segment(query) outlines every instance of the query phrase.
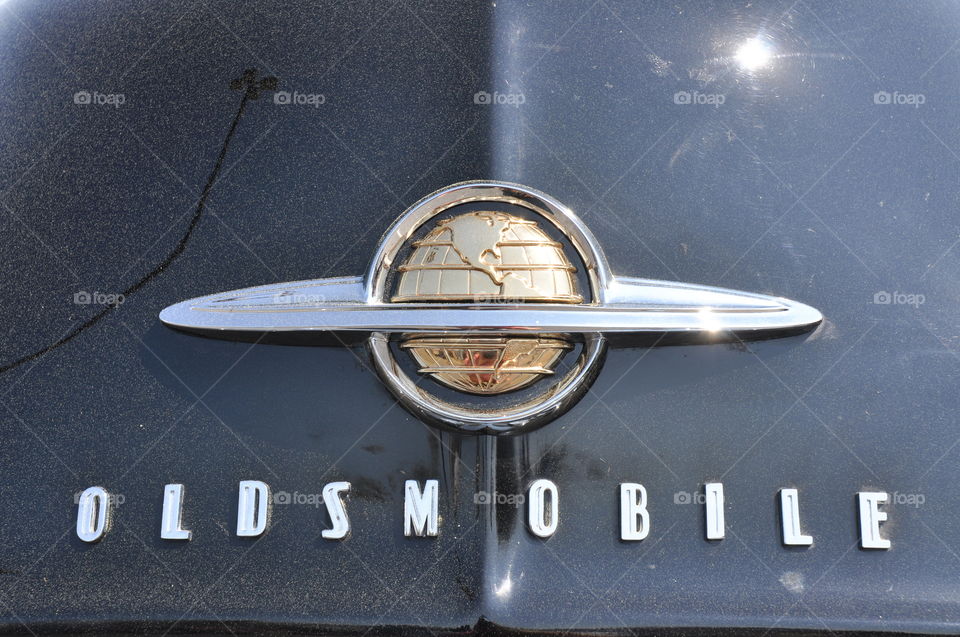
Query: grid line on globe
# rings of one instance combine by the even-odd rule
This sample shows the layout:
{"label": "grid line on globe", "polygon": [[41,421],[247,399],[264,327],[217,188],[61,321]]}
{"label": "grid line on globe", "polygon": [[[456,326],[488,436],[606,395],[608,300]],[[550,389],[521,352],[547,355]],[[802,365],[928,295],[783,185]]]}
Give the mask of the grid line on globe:
{"label": "grid line on globe", "polygon": [[397,268],[401,276],[393,302],[508,300],[570,303],[581,303],[583,298],[577,293],[576,268],[568,259],[561,244],[553,240],[533,221],[505,213],[485,211],[465,214],[441,221],[422,239],[413,243],[414,250],[406,262]]}
{"label": "grid line on globe", "polygon": [[519,338],[501,337],[439,337],[413,337],[402,343],[401,348],[409,351],[421,366],[418,372],[432,376],[444,384],[464,392],[478,394],[497,394],[520,389],[529,385],[543,377],[554,373],[552,369],[567,350],[573,346],[564,339],[549,337],[523,337]]}
{"label": "grid line on globe", "polygon": [[[551,239],[534,221],[501,212],[482,211],[463,214],[440,221],[420,240],[413,243],[413,252],[397,269],[400,276],[393,302],[525,302],[580,303],[583,297],[577,291],[576,269],[566,256],[562,244]],[[405,336],[399,347],[409,352],[419,366],[419,372],[461,392],[488,395],[516,391],[554,373],[553,368],[573,345],[560,335],[516,336],[482,334],[462,336],[437,335]]]}

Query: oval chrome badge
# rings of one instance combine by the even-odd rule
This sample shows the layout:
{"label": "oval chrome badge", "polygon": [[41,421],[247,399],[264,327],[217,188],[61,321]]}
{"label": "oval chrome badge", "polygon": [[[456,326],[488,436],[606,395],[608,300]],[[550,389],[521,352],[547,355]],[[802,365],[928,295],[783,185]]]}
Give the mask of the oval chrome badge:
{"label": "oval chrome badge", "polygon": [[586,392],[602,364],[609,335],[617,335],[617,343],[650,344],[651,335],[669,334],[715,340],[796,333],[811,329],[823,320],[819,310],[782,298],[705,286],[614,276],[595,237],[572,211],[548,195],[520,185],[498,182],[463,182],[431,194],[409,208],[386,233],[365,277],[345,277],[275,284],[196,298],[167,307],[159,316],[166,325],[211,336],[277,332],[367,334],[368,346],[381,378],[407,409],[426,421],[474,432],[498,433],[526,431],[561,415]]}

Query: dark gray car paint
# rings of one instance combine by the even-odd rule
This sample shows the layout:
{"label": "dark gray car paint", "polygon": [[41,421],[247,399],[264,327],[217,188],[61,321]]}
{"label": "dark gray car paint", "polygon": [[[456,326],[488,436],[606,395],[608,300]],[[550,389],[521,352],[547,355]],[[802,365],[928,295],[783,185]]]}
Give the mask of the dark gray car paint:
{"label": "dark gray car paint", "polygon": [[[956,490],[959,249],[957,88],[960,14],[954,3],[756,3],[498,2],[489,3],[343,2],[281,6],[246,3],[7,3],[0,7],[0,163],[4,338],[0,339],[0,491],[0,616],[5,630],[242,630],[363,631],[376,624],[400,631],[611,630],[672,627],[951,632],[960,624],[960,496]],[[821,309],[827,321],[814,335],[748,344],[612,350],[591,393],[564,417],[526,436],[496,439],[436,432],[402,410],[374,376],[363,349],[300,347],[209,340],[165,329],[156,319],[160,308],[188,297],[267,282],[362,273],[380,235],[408,204],[447,183],[477,178],[510,180],[546,191],[573,207],[597,235],[618,273],[717,285],[795,298]],[[328,521],[323,506],[275,504],[270,532],[255,541],[235,537],[236,485],[242,479],[263,479],[276,491],[317,495],[325,481],[350,480],[352,536],[340,544],[319,538]],[[477,491],[518,494],[540,476],[558,483],[561,502],[560,530],[546,543],[528,534],[523,508],[474,504]],[[923,505],[888,504],[890,552],[859,550],[854,494],[866,488],[923,497]],[[439,539],[402,537],[402,482],[439,478],[442,521]],[[96,546],[76,539],[74,494],[95,483],[122,497],[111,533]],[[617,483],[641,481],[649,491],[652,532],[641,544],[618,541]],[[681,503],[707,480],[724,481],[728,538],[718,543],[704,540],[702,506]],[[195,533],[189,544],[159,540],[161,489],[168,481],[186,484],[185,525]],[[798,487],[805,530],[816,538],[810,549],[781,546],[776,491]],[[776,53],[767,68],[749,71],[734,55],[753,36],[767,41]],[[127,295],[116,309],[74,303],[78,290]],[[276,104],[271,77],[280,91],[324,95],[322,106]],[[125,95],[122,106],[74,104],[78,91]],[[677,104],[679,92],[724,96],[722,105]],[[874,303],[879,292],[923,295],[923,304]],[[922,105],[877,103],[876,93],[923,96]],[[479,92],[510,94],[518,105],[475,104]]]}

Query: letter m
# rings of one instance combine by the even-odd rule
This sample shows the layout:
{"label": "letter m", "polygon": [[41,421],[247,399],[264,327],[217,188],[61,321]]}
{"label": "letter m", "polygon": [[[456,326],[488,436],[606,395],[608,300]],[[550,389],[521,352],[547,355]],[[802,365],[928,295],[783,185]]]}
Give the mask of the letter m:
{"label": "letter m", "polygon": [[404,517],[404,536],[438,536],[438,480],[426,480],[424,489],[421,493],[418,481],[409,480],[405,482]]}

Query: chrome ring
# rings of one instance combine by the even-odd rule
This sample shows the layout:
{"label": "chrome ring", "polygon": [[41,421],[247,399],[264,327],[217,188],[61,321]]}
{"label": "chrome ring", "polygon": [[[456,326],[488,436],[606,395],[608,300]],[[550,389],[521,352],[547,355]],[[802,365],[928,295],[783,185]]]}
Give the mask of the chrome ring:
{"label": "chrome ring", "polygon": [[512,408],[493,411],[469,409],[438,398],[418,386],[400,367],[390,349],[389,336],[382,333],[372,333],[368,341],[372,357],[381,378],[403,405],[420,418],[463,431],[478,433],[517,433],[535,428],[564,413],[584,395],[598,374],[606,352],[606,339],[600,334],[588,334],[576,366],[549,390],[537,398]]}
{"label": "chrome ring", "polygon": [[[555,226],[570,242],[583,262],[591,291],[591,304],[602,304],[613,279],[604,255],[592,233],[571,210],[549,195],[520,185],[502,182],[475,181],[459,183],[426,196],[407,210],[385,234],[372,261],[365,280],[366,302],[372,305],[389,304],[387,287],[390,272],[399,252],[421,226],[438,215],[459,205],[476,202],[494,202],[509,203],[532,211]],[[471,432],[499,433],[525,431],[547,422],[565,411],[586,392],[599,371],[606,349],[606,341],[600,333],[586,335],[583,350],[576,364],[566,375],[538,397],[511,408],[489,411],[466,408],[441,399],[418,386],[399,366],[390,349],[389,336],[383,333],[372,333],[367,342],[380,377],[407,409],[432,422]]]}
{"label": "chrome ring", "polygon": [[432,193],[411,206],[385,233],[371,262],[365,281],[367,303],[376,305],[389,302],[386,291],[388,276],[399,251],[420,227],[434,217],[458,205],[485,201],[510,203],[534,212],[548,221],[566,236],[584,263],[591,290],[593,304],[603,304],[606,300],[607,290],[613,280],[607,261],[594,235],[573,211],[549,195],[524,186],[503,182],[472,181],[459,183]]}

